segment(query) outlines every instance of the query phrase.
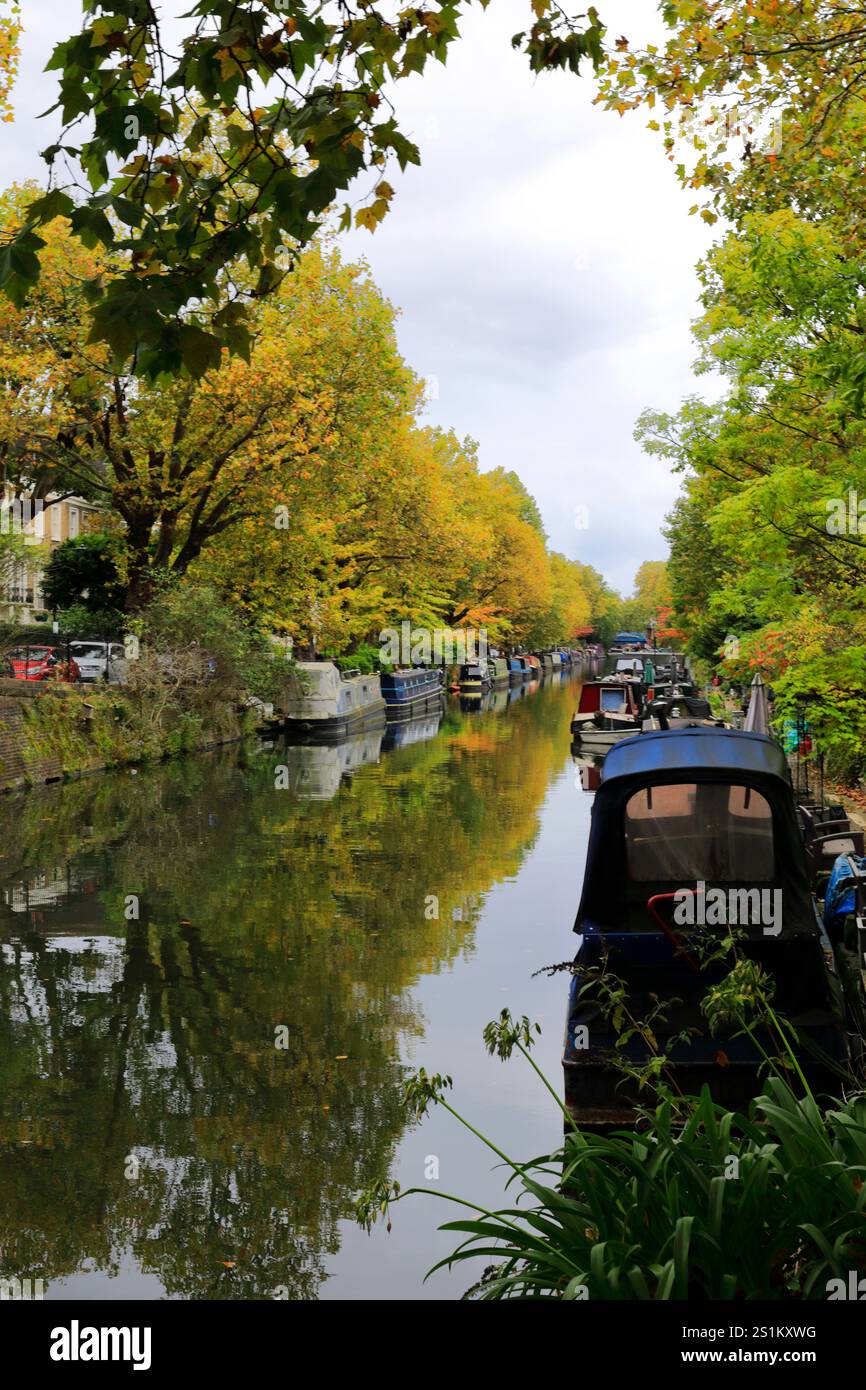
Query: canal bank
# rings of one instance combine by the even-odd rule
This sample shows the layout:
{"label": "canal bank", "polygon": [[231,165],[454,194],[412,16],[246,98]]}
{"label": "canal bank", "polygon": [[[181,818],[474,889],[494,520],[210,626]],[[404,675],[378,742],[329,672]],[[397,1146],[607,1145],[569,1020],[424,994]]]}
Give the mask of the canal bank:
{"label": "canal bank", "polygon": [[216,702],[200,713],[147,705],[137,702],[118,687],[72,686],[58,682],[41,683],[2,679],[0,683],[0,792],[25,790],[47,782],[70,780],[108,769],[207,749],[238,740],[254,732],[257,720],[252,711],[238,709],[233,702]]}

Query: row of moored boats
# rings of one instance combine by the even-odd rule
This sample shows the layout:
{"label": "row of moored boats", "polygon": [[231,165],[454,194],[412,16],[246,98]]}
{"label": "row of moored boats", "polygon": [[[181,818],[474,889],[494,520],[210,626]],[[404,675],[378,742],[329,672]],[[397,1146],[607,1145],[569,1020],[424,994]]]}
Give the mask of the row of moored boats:
{"label": "row of moored boats", "polygon": [[640,732],[705,723],[719,725],[725,722],[713,718],[709,702],[703,698],[691,677],[684,655],[672,650],[640,650],[615,646],[608,652],[615,669],[603,678],[586,681],[581,688],[579,703],[571,723],[572,739],[582,752],[603,753],[616,742]]}
{"label": "row of moored boats", "polygon": [[[339,740],[361,732],[380,729],[387,723],[414,720],[443,709],[447,681],[443,667],[400,667],[377,674],[339,668],[333,661],[309,661],[294,663],[283,705],[273,722],[292,735],[308,740]],[[542,652],[492,656],[459,666],[452,690],[469,701],[482,698],[489,692],[525,685],[560,673],[577,674],[589,670],[602,654],[601,650],[564,648]]]}

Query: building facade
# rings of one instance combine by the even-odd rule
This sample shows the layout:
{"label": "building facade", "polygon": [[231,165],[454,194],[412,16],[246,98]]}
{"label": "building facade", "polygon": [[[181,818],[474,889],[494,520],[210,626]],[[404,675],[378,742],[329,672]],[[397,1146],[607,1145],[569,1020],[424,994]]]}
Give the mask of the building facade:
{"label": "building facade", "polygon": [[52,551],[63,542],[93,529],[99,512],[95,506],[81,497],[73,496],[60,500],[23,498],[7,489],[0,493],[0,535],[22,536],[26,544],[26,554],[0,571],[0,619],[25,625],[45,623],[51,616],[45,606],[43,588],[44,572]]}

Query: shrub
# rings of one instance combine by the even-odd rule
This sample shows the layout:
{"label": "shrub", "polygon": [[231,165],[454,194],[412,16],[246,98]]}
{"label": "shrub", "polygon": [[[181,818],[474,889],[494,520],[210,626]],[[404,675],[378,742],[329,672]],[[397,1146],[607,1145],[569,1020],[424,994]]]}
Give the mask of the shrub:
{"label": "shrub", "polygon": [[173,582],[163,586],[133,626],[138,629],[142,651],[140,659],[129,664],[130,685],[163,681],[174,689],[175,697],[187,704],[210,703],[218,699],[235,699],[245,692],[265,701],[274,699],[284,682],[287,663],[285,655],[274,648],[267,637],[242,619],[235,608],[222,599],[216,591],[206,584]]}

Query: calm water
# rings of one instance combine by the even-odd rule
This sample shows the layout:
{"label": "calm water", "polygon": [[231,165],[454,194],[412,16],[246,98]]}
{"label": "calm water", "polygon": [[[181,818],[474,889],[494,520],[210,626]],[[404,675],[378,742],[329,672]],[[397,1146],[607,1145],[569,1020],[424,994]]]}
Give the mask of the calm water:
{"label": "calm water", "polygon": [[0,802],[0,1276],[43,1279],[47,1298],[307,1298],[451,1298],[472,1282],[468,1270],[422,1276],[456,1241],[435,1227],[459,1214],[434,1197],[412,1197],[395,1207],[393,1230],[365,1234],[351,1220],[352,1195],[380,1175],[499,1205],[504,1181],[494,1157],[443,1111],[408,1125],[398,1101],[406,1066],[452,1074],[454,1104],[505,1150],[522,1159],[544,1151],[562,1132],[558,1112],[521,1057],[504,1064],[483,1052],[481,1029],[505,1006],[543,1024],[537,1058],[558,1087],[566,977],[532,978],[533,970],[574,955],[573,925],[590,809],[569,753],[568,725],[577,687],[552,684],[489,713],[462,713],[454,701],[441,725],[411,725],[405,745],[381,749],[378,735],[332,751],[269,747],[230,750],[148,770],[117,773]]}

